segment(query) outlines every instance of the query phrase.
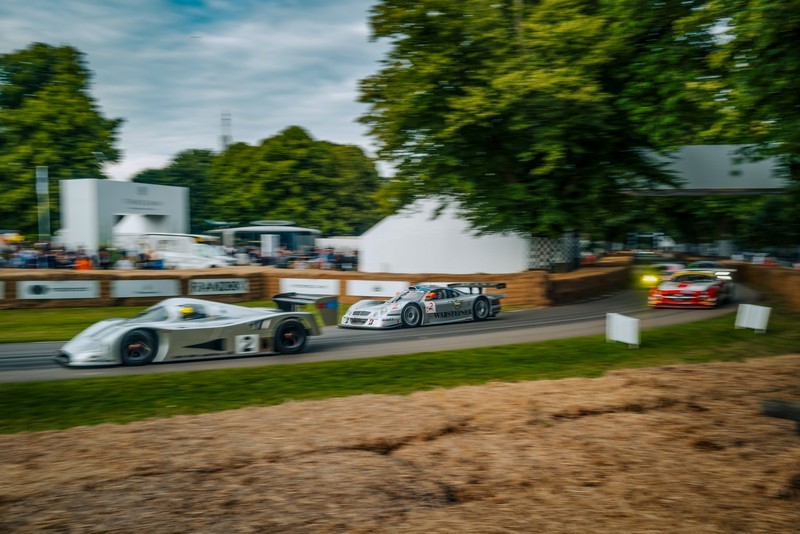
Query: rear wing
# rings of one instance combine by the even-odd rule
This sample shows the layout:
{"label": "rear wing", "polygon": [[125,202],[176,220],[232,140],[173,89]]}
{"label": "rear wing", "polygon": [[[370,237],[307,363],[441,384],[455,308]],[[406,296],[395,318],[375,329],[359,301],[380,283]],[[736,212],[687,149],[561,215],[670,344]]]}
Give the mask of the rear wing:
{"label": "rear wing", "polygon": [[338,322],[338,296],[306,294],[293,292],[289,292],[276,295],[272,299],[282,311],[302,311],[305,306],[312,305],[319,313],[325,325],[336,325]]}
{"label": "rear wing", "polygon": [[502,289],[506,288],[506,284],[504,283],[469,282],[457,282],[453,283],[448,283],[446,287],[453,288],[461,288],[468,289],[470,294],[483,294],[485,289]]}
{"label": "rear wing", "polygon": [[681,271],[712,272],[718,279],[725,280],[732,280],[732,274],[738,270],[734,268],[698,268],[686,268]]}

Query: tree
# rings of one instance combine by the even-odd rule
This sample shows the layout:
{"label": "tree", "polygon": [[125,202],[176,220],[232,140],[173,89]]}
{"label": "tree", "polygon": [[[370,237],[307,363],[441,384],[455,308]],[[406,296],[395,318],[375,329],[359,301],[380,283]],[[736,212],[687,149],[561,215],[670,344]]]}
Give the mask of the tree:
{"label": "tree", "polygon": [[798,225],[798,211],[795,199],[787,195],[766,197],[749,212],[748,216],[741,226],[740,240],[745,246],[775,253],[782,251],[791,255],[797,255],[797,246],[800,241],[800,225]]}
{"label": "tree", "polygon": [[140,172],[132,180],[137,182],[189,188],[190,227],[193,232],[201,232],[205,230],[207,225],[204,221],[213,218],[211,199],[220,191],[215,191],[210,171],[215,155],[211,150],[191,149],[179,153],[165,169],[150,169]]}
{"label": "tree", "polygon": [[[36,166],[48,166],[51,198],[58,198],[59,180],[74,178],[101,178],[101,163],[119,161],[120,153],[115,147],[118,129],[122,123],[122,119],[104,119],[90,93],[91,72],[87,67],[83,54],[73,47],[36,43],[23,50],[0,56],[0,182],[3,192],[3,201],[0,205],[0,227],[17,229],[25,233],[35,232],[37,225],[37,200],[34,184],[34,170]],[[52,202],[51,209],[56,230],[59,211],[58,202]]]}
{"label": "tree", "polygon": [[318,229],[327,235],[356,235],[366,230],[381,218],[375,198],[380,182],[374,162],[358,147],[314,140],[300,127],[292,126],[254,147],[241,143],[233,144],[211,163],[211,183],[214,194],[210,202],[215,218],[240,220],[289,219],[301,225]]}
{"label": "tree", "polygon": [[[684,44],[662,51],[673,42],[697,37],[678,32],[678,22],[691,14],[696,2],[668,2],[563,0],[520,1],[384,0],[372,9],[373,39],[388,39],[392,46],[379,72],[361,82],[361,100],[371,106],[362,119],[379,142],[379,156],[396,163],[397,173],[391,189],[398,207],[414,197],[443,193],[463,208],[476,229],[488,231],[514,230],[529,235],[555,235],[576,227],[603,229],[625,203],[620,192],[672,181],[644,149],[667,150],[693,136],[709,113],[696,93],[685,90],[686,79],[703,71],[703,54]],[[690,116],[698,123],[665,136],[662,130]],[[683,77],[675,73],[689,58],[692,70]],[[673,73],[650,79],[656,69],[665,67]],[[656,89],[665,80],[669,88]],[[650,115],[661,114],[657,122]]]}
{"label": "tree", "polygon": [[697,27],[715,29],[718,34],[719,48],[708,55],[710,60],[725,76],[708,84],[708,89],[719,108],[718,119],[712,127],[719,131],[726,131],[749,146],[742,157],[752,160],[773,157],[777,158],[782,174],[788,181],[787,193],[792,196],[791,207],[787,206],[795,222],[800,216],[800,93],[797,89],[797,81],[800,77],[800,51],[796,45],[800,36],[800,4],[792,0],[709,0],[705,10],[698,11],[693,21]]}
{"label": "tree", "polygon": [[758,145],[756,154],[762,156],[778,156],[794,163],[800,152],[800,94],[795,88],[800,72],[800,51],[796,45],[800,32],[800,4],[791,0],[709,0],[707,8],[698,13],[695,22],[700,27],[717,29],[719,46],[710,56],[711,61],[726,75],[723,80],[711,86],[720,108],[719,120],[714,126],[732,131],[737,137]]}

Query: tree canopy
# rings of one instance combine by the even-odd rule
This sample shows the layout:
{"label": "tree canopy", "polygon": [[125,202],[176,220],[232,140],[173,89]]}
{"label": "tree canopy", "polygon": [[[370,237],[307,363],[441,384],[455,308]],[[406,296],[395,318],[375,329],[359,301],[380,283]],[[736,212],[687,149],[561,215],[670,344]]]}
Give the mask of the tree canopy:
{"label": "tree canopy", "polygon": [[[361,118],[378,142],[379,156],[395,163],[398,172],[385,194],[397,207],[420,195],[444,194],[463,209],[477,230],[512,230],[531,235],[555,235],[574,228],[604,232],[634,221],[642,200],[625,199],[622,192],[673,180],[646,153],[665,153],[687,144],[758,142],[761,148],[779,145],[782,155],[798,153],[788,147],[788,138],[800,131],[789,119],[797,113],[795,82],[798,65],[796,48],[797,18],[787,0],[498,0],[382,0],[371,11],[372,38],[389,40],[391,46],[379,72],[361,81],[361,98],[370,108]],[[726,121],[752,116],[750,127],[726,128]],[[726,19],[737,39],[727,40],[719,36]],[[765,27],[772,19],[783,18],[772,30]],[[772,58],[785,52],[785,56],[773,65]],[[744,67],[738,61],[744,55],[750,58]],[[764,8],[769,16],[758,18]]]}
{"label": "tree canopy", "polygon": [[144,171],[134,178],[138,182],[190,187],[191,225],[194,231],[206,231],[205,219],[218,219],[242,221],[273,219],[290,219],[298,224],[321,230],[325,235],[356,235],[366,230],[381,218],[375,195],[381,184],[374,162],[359,147],[314,140],[303,128],[292,126],[255,146],[237,142],[217,156],[208,151],[196,150],[181,152],[166,169]]}
{"label": "tree canopy", "polygon": [[695,23],[700,26],[717,30],[720,46],[710,56],[711,63],[724,75],[709,84],[714,91],[713,98],[720,110],[715,127],[749,143],[751,149],[743,154],[749,158],[776,157],[790,182],[790,192],[794,194],[795,220],[800,214],[800,92],[797,88],[797,81],[800,77],[800,50],[797,45],[800,34],[800,3],[793,0],[708,0],[706,8],[696,14]]}
{"label": "tree canopy", "polygon": [[190,226],[193,231],[199,232],[204,229],[205,220],[213,218],[214,214],[211,208],[212,191],[213,185],[210,173],[211,165],[216,156],[211,150],[203,149],[193,149],[183,151],[176,155],[165,169],[148,169],[139,173],[132,180],[136,182],[190,188],[189,200]]}
{"label": "tree canopy", "polygon": [[231,146],[212,163],[212,174],[216,193],[211,201],[215,217],[240,220],[289,219],[302,225],[318,229],[327,235],[353,235],[363,232],[380,219],[374,197],[380,185],[380,180],[374,163],[359,147],[314,140],[304,129],[293,125],[255,147],[240,143]]}
{"label": "tree canopy", "polygon": [[[36,166],[48,166],[51,199],[58,199],[58,180],[74,178],[102,178],[101,163],[118,161],[120,153],[116,147],[118,129],[123,120],[104,118],[90,92],[91,71],[87,67],[83,54],[71,46],[52,46],[36,42],[25,49],[0,56],[0,181],[3,185],[3,200],[0,204],[0,227],[35,233],[37,226],[37,200],[34,175]],[[50,203],[55,229],[58,225],[58,201]]]}
{"label": "tree canopy", "polygon": [[[383,0],[372,11],[373,38],[388,38],[393,45],[379,72],[362,81],[362,98],[371,108],[362,118],[379,142],[379,155],[398,164],[393,193],[400,205],[415,196],[444,192],[463,208],[475,227],[482,230],[513,230],[530,235],[555,235],[578,227],[603,225],[620,210],[620,191],[672,180],[642,148],[667,148],[685,140],[689,134],[655,135],[662,128],[650,115],[663,112],[667,106],[642,65],[650,67],[655,53],[676,65],[692,55],[683,49],[664,52],[663,45],[684,35],[675,33],[673,23],[691,12],[693,2],[660,2],[561,0],[487,2],[482,0],[426,0],[418,2]],[[662,75],[661,91],[672,96],[671,120],[695,111],[698,105],[689,93],[678,89],[683,80],[674,72],[672,79]],[[637,114],[648,118],[637,122]]]}

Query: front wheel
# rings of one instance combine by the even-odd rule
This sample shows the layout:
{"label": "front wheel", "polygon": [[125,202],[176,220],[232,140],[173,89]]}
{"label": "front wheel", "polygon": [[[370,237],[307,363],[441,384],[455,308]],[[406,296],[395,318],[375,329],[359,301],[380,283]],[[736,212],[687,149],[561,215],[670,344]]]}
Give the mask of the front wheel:
{"label": "front wheel", "polygon": [[129,332],[123,336],[120,345],[120,354],[121,362],[125,365],[136,366],[145,365],[151,363],[157,354],[158,348],[158,341],[154,333],[148,330],[138,329]]}
{"label": "front wheel", "polygon": [[478,297],[474,303],[473,308],[473,317],[475,321],[481,321],[486,320],[490,316],[491,312],[491,306],[488,300],[484,297]]}
{"label": "front wheel", "polygon": [[404,328],[405,327],[416,327],[420,325],[422,320],[422,313],[419,307],[415,304],[409,304],[404,307],[401,317]]}
{"label": "front wheel", "polygon": [[305,326],[300,322],[296,320],[288,320],[278,326],[275,336],[275,350],[280,353],[285,354],[296,354],[302,352],[307,342],[307,332]]}

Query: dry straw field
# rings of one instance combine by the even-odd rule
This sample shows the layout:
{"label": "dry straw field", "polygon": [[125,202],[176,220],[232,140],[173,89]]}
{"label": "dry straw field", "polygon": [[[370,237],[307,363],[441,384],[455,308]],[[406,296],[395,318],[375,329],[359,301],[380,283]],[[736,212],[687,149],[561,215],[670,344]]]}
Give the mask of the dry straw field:
{"label": "dry straw field", "polygon": [[0,532],[259,532],[326,533],[330,532],[429,533],[800,533],[800,440],[794,422],[758,415],[762,399],[800,400],[800,354],[742,362],[618,371],[601,378],[515,383],[422,392],[407,397],[363,396],[315,402],[290,402],[280,406],[58,431],[0,436]]}

